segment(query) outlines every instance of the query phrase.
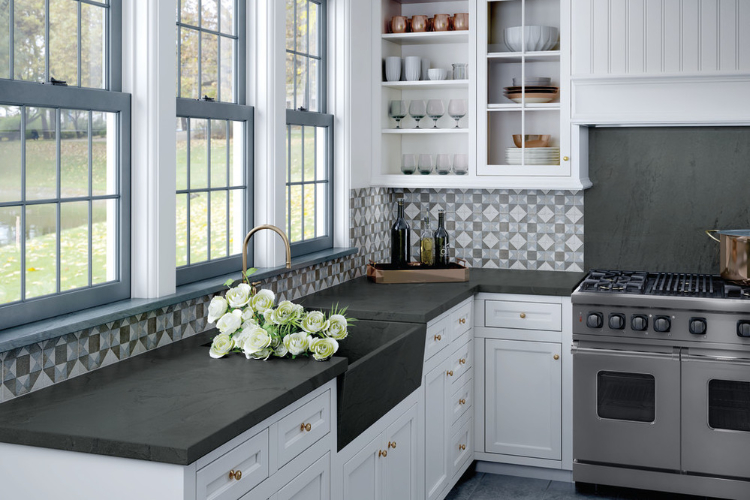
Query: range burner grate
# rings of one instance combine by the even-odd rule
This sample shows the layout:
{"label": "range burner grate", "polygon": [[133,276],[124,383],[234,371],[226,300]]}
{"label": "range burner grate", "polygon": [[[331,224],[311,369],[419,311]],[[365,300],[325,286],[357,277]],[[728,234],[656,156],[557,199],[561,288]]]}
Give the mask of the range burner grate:
{"label": "range burner grate", "polygon": [[728,298],[750,300],[750,286],[738,285],[724,281],[720,276],[703,274],[679,273],[654,273],[627,271],[592,270],[581,284],[579,290],[585,292],[609,293],[618,294],[638,294],[660,296],[673,296],[719,298]]}

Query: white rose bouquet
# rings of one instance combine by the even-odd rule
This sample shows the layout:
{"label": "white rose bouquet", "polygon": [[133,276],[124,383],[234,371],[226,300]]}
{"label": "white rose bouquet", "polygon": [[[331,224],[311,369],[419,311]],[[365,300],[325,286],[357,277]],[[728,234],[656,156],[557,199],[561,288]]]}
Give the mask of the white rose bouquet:
{"label": "white rose bouquet", "polygon": [[[224,296],[214,297],[208,307],[208,323],[215,323],[220,332],[213,340],[209,353],[212,358],[220,358],[231,353],[242,353],[249,359],[266,360],[270,357],[283,357],[311,356],[318,361],[326,361],[337,352],[340,341],[348,337],[348,329],[355,320],[345,316],[346,309],[339,310],[337,305],[327,314],[320,311],[307,311],[300,305],[287,301],[282,301],[275,307],[275,294],[269,290],[260,290],[253,294],[253,287],[244,282],[232,288],[235,281],[231,280],[224,284],[230,288]],[[245,276],[246,280],[256,269],[250,269]]]}

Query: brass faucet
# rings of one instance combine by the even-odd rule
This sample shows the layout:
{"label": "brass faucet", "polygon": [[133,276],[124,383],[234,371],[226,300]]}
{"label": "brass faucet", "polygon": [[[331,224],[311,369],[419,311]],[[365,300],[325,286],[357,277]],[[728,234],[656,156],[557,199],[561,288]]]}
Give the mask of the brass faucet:
{"label": "brass faucet", "polygon": [[248,232],[244,239],[242,256],[243,268],[242,275],[245,279],[247,270],[247,250],[248,244],[252,236],[258,231],[266,229],[274,231],[280,235],[284,243],[286,251],[286,268],[291,270],[291,251],[289,241],[285,233],[279,228],[273,225],[265,224],[253,228],[253,229]]}

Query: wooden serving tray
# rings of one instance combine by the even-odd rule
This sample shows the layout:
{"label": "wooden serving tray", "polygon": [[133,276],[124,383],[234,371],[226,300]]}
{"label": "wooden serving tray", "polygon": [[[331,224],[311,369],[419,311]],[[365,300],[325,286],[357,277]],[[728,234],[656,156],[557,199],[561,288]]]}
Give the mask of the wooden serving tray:
{"label": "wooden serving tray", "polygon": [[466,261],[462,259],[457,259],[464,263],[451,262],[447,267],[442,268],[428,267],[418,263],[410,263],[408,269],[397,269],[392,264],[370,262],[367,266],[367,276],[370,281],[380,284],[430,283],[451,282],[465,282],[469,280],[469,268],[465,265]]}

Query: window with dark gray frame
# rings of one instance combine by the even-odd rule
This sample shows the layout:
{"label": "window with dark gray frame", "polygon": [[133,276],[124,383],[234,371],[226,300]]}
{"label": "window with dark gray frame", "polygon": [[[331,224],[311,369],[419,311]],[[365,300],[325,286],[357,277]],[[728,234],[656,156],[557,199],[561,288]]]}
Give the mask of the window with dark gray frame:
{"label": "window with dark gray frame", "polygon": [[[245,2],[236,0],[178,0],[177,27],[178,31],[177,54],[178,63],[177,102],[177,143],[176,256],[178,285],[240,270],[243,239],[253,222],[252,206],[253,196],[253,107],[245,105],[245,39]],[[252,252],[249,248],[249,262],[252,262]]]}
{"label": "window with dark gray frame", "polygon": [[291,242],[293,256],[301,255],[333,247],[333,206],[333,115],[327,113],[327,42],[327,17],[326,0],[286,0],[286,177],[285,187],[286,215],[286,231]]}
{"label": "window with dark gray frame", "polygon": [[1,329],[130,297],[130,95],[121,93],[121,0],[0,0],[0,221],[0,331]]}

